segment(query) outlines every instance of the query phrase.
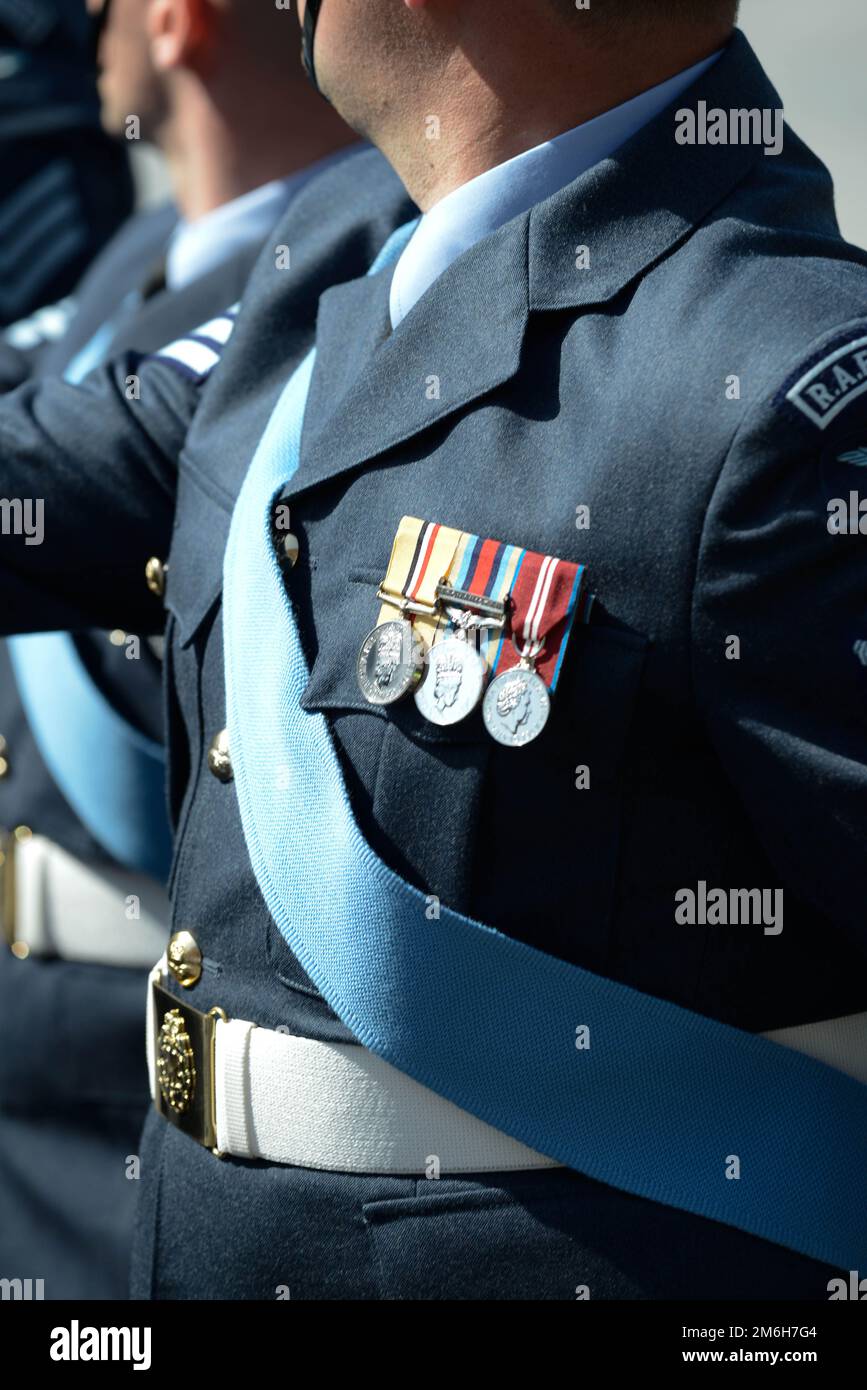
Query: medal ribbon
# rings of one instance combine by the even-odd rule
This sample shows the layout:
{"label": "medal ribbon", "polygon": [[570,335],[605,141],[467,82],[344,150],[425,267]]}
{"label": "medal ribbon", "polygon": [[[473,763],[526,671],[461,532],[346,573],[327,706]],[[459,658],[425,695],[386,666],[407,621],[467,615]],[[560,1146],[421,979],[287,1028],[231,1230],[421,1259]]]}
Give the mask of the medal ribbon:
{"label": "medal ribbon", "polygon": [[[445,580],[452,587],[501,602],[512,596],[511,631],[521,648],[538,657],[535,670],[552,693],[555,689],[576,615],[580,613],[583,621],[588,620],[593,599],[584,588],[585,566],[498,541],[462,532]],[[492,677],[515,667],[521,660],[508,634],[508,626],[502,630],[485,630],[478,634],[480,652],[487,663]],[[433,643],[453,624],[444,611],[434,624],[425,618]]]}
{"label": "medal ribbon", "polygon": [[585,574],[585,566],[532,552],[526,552],[511,591],[511,632],[513,640],[502,636],[492,664],[492,675],[498,675],[517,666],[520,660],[518,648],[533,660],[536,672],[552,693],[556,687],[575,617]]}
{"label": "medal ribbon", "polygon": [[[436,608],[436,590],[451,568],[454,555],[462,539],[461,531],[412,517],[403,517],[394,540],[386,576],[382,588],[384,594],[409,600]],[[399,605],[384,598],[378,619],[378,626],[403,616],[411,621],[426,647],[430,646],[439,625],[439,611],[428,616],[410,613],[402,614]]]}

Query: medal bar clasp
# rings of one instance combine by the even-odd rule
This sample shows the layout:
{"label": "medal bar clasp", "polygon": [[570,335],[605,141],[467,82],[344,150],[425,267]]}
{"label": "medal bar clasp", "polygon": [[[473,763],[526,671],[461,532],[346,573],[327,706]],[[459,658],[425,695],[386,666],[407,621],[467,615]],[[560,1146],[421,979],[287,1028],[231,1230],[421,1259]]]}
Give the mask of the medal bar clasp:
{"label": "medal bar clasp", "polygon": [[465,590],[460,590],[442,583],[437,586],[436,592],[438,599],[443,603],[476,610],[481,614],[499,619],[502,624],[505,620],[507,609],[505,602],[482,595],[477,595]]}
{"label": "medal bar clasp", "polygon": [[403,613],[407,612],[429,616],[435,615],[438,611],[437,605],[426,605],[407,599],[401,595],[389,593],[380,585],[377,590],[376,597],[382,602],[397,609]]}

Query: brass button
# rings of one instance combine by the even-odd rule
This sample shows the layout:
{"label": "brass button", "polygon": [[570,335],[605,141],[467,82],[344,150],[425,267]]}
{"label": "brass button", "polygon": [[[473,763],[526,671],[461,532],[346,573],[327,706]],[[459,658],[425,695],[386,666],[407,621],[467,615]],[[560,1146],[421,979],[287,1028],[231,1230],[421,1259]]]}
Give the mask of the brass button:
{"label": "brass button", "polygon": [[156,557],[151,557],[147,562],[145,569],[145,575],[148,588],[154,595],[161,598],[165,595],[166,577],[169,565]]}
{"label": "brass button", "polygon": [[190,988],[197,983],[202,973],[202,954],[194,937],[187,930],[174,933],[170,940],[167,953],[168,966],[173,976],[183,988]]}
{"label": "brass button", "polygon": [[288,506],[282,502],[277,504],[272,514],[271,521],[271,535],[276,554],[281,565],[285,568],[291,568],[295,566],[299,557],[300,544],[298,537],[290,528],[290,511]]}
{"label": "brass button", "polygon": [[225,728],[216,734],[209,745],[208,754],[208,766],[211,773],[219,780],[225,783],[232,781],[233,777],[233,771],[229,748],[228,732]]}
{"label": "brass button", "polygon": [[297,536],[291,532],[279,533],[277,544],[277,551],[281,564],[292,569],[298,561],[300,548]]}

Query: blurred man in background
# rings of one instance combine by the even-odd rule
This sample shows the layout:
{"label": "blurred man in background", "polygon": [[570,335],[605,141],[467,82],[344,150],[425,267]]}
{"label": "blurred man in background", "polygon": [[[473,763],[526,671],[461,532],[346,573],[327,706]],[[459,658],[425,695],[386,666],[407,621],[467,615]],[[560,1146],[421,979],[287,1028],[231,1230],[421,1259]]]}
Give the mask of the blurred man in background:
{"label": "blurred man in background", "polygon": [[125,147],[113,136],[102,132],[95,78],[92,25],[82,0],[0,0],[0,167],[4,172],[0,196],[0,327],[69,292],[92,259],[132,209],[133,191]]}
{"label": "blurred man in background", "polygon": [[[159,645],[118,630],[109,634],[48,634],[16,640],[0,653],[0,825],[4,830],[4,928],[9,945],[0,967],[0,1195],[0,1276],[45,1278],[46,1298],[125,1297],[138,1139],[148,1098],[140,1035],[144,972],[165,948],[171,835],[165,809]],[[297,61],[298,37],[294,16],[251,0],[87,0],[100,26],[100,90],[104,129],[153,141],[166,155],[175,204],[133,217],[99,257],[73,295],[71,321],[60,339],[54,335],[62,314],[56,306],[12,327],[0,355],[0,381],[7,389],[35,373],[80,381],[93,366],[129,349],[150,352],[211,318],[213,334],[225,334],[249,273],[273,227],[308,177],[349,145],[351,133],[307,85]],[[156,564],[148,582],[158,592],[165,578]]]}

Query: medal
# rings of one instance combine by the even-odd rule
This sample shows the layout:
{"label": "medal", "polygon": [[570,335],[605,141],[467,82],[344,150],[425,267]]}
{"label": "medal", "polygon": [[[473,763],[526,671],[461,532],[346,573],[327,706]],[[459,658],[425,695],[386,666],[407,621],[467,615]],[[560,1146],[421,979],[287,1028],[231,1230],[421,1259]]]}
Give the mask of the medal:
{"label": "medal", "polygon": [[551,693],[555,687],[583,579],[583,567],[548,556],[527,554],[511,594],[512,616],[511,644],[504,644],[494,663],[494,676],[488,687],[483,704],[483,719],[487,730],[496,741],[507,747],[522,747],[542,734],[550,715]]}
{"label": "medal", "polygon": [[456,723],[471,714],[481,700],[488,673],[488,665],[469,637],[470,631],[487,624],[469,612],[449,609],[449,615],[457,630],[432,646],[428,655],[428,669],[424,683],[415,691],[415,703],[424,717],[437,725],[446,726]]}
{"label": "medal", "polygon": [[485,728],[495,740],[506,747],[524,747],[544,731],[575,617],[586,623],[594,599],[584,591],[584,565],[406,516],[400,522],[385,578],[376,593],[381,602],[378,625],[365,639],[357,660],[358,681],[365,699],[376,705],[389,705],[411,693],[422,716],[438,726],[451,726],[468,717],[481,704]]}
{"label": "medal", "polygon": [[416,688],[425,674],[426,636],[431,622],[437,623],[440,611],[435,596],[439,576],[446,572],[460,537],[460,532],[412,517],[403,517],[395,538],[386,577],[376,593],[381,601],[378,625],[364,638],[356,663],[357,678],[363,696],[369,703],[380,706],[390,705],[404,698]]}
{"label": "medal", "polygon": [[549,718],[551,704],[548,689],[529,661],[525,664],[523,660],[518,666],[502,673],[492,680],[485,694],[483,705],[483,717],[486,729],[497,742],[509,747],[520,747],[530,742],[542,732]]}
{"label": "medal", "polygon": [[358,656],[357,667],[358,682],[363,695],[369,703],[382,706],[394,703],[408,695],[416,686],[424,674],[425,660],[424,646],[410,622],[400,618],[380,624],[364,639]]}

